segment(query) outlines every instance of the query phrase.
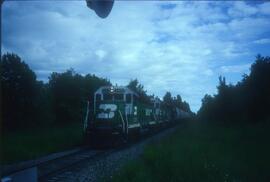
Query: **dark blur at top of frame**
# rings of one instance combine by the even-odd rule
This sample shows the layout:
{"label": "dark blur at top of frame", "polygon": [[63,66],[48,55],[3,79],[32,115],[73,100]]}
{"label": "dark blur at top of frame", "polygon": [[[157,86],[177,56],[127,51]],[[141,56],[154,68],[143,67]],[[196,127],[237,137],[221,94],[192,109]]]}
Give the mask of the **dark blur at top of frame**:
{"label": "dark blur at top of frame", "polygon": [[87,6],[94,11],[95,11],[96,14],[101,18],[106,18],[110,13],[114,3],[114,0],[86,0]]}

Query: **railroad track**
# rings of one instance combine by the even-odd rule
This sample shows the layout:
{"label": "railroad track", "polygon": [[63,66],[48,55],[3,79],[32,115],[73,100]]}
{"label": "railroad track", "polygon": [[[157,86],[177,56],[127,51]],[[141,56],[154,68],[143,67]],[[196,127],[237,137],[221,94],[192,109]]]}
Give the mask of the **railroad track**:
{"label": "railroad track", "polygon": [[[133,146],[141,143],[148,138],[154,137],[157,133],[150,135],[149,135],[142,139],[138,139],[130,143],[116,148],[110,149],[105,149],[101,150],[88,148],[81,148],[73,151],[58,155],[53,154],[52,157],[47,157],[47,158],[32,162],[33,163],[22,165],[17,165],[17,169],[16,167],[3,168],[1,169],[2,173],[5,177],[3,177],[1,181],[9,181],[8,179],[9,177],[15,181],[16,175],[22,177],[21,173],[30,169],[33,171],[27,174],[33,177],[31,178],[35,178],[39,181],[60,181],[62,179],[54,180],[54,176],[59,176],[64,175],[73,171],[79,170],[85,164],[90,162],[94,162],[106,157],[115,152],[127,149]],[[167,128],[162,130],[166,130],[169,128]],[[158,132],[159,134],[163,132]]]}
{"label": "railroad track", "polygon": [[58,159],[41,164],[43,165],[38,166],[38,181],[48,181],[56,175],[68,171],[72,171],[78,167],[80,167],[84,162],[88,162],[91,160],[97,160],[111,154],[112,153],[118,149],[98,150],[93,150],[89,149],[89,150],[81,152],[77,154],[71,156],[65,157],[62,159]]}
{"label": "railroad track", "polygon": [[[15,165],[1,167],[1,173],[2,177],[1,181],[10,181],[10,179],[17,179],[13,181],[18,181],[26,175],[36,176],[39,181],[45,181],[52,176],[57,173],[59,173],[67,169],[83,162],[87,160],[97,159],[103,156],[111,153],[117,149],[99,150],[87,148],[81,148],[70,151],[64,152],[64,154],[59,153],[53,154],[47,157],[36,160],[26,162]],[[30,168],[33,171],[29,171]]]}

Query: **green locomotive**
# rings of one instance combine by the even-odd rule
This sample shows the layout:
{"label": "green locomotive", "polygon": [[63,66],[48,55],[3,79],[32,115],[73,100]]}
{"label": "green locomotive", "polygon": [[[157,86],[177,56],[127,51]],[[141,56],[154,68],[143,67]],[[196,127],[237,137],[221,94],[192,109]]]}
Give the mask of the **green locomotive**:
{"label": "green locomotive", "polygon": [[95,93],[94,98],[93,109],[89,109],[89,103],[88,105],[86,117],[84,127],[86,136],[89,141],[97,141],[117,138],[127,140],[131,136],[136,136],[140,135],[144,132],[151,131],[157,128],[162,127],[168,123],[172,120],[172,114],[161,107],[161,102],[158,98],[152,99],[151,103],[142,103],[139,98],[138,94],[133,91],[127,87],[109,86],[100,87]]}

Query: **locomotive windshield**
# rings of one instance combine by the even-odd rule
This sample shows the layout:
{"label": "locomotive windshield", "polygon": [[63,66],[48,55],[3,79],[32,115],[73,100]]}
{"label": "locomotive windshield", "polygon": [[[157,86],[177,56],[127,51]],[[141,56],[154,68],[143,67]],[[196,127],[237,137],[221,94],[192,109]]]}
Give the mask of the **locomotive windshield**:
{"label": "locomotive windshield", "polygon": [[118,93],[114,95],[114,100],[121,101],[125,100],[124,99],[124,95],[122,94],[118,94]]}
{"label": "locomotive windshield", "polygon": [[101,91],[101,95],[103,95],[103,99],[101,100],[106,101],[124,101],[124,94],[125,90],[120,88],[110,87],[108,88],[102,88]]}
{"label": "locomotive windshield", "polygon": [[[103,94],[103,101],[123,101],[124,99],[124,95],[122,94],[114,93],[116,94],[112,93],[107,93]],[[97,100],[98,102],[98,99]]]}
{"label": "locomotive windshield", "polygon": [[124,95],[123,94],[115,93],[116,94],[110,93],[104,93],[103,96],[103,101],[123,101],[124,99]]}
{"label": "locomotive windshield", "polygon": [[105,101],[109,101],[113,100],[113,95],[109,93],[105,93],[107,94],[103,94],[103,100]]}

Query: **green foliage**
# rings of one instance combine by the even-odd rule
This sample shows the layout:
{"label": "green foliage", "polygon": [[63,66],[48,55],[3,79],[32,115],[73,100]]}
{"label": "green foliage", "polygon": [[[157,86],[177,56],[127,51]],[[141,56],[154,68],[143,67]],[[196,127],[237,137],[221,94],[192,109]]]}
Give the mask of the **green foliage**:
{"label": "green foliage", "polygon": [[216,95],[212,96],[206,95],[202,100],[202,106],[198,112],[198,116],[203,120],[213,120],[225,122],[236,122],[240,121],[251,122],[263,121],[270,117],[270,111],[269,113],[270,103],[270,58],[258,56],[254,64],[252,64],[249,75],[244,75],[242,80],[235,85],[227,84],[225,78],[219,77],[219,84],[217,88],[218,92]]}
{"label": "green foliage", "polygon": [[49,79],[49,83],[45,83],[36,80],[36,76],[26,63],[24,63],[18,55],[7,53],[2,56],[0,64],[1,72],[1,98],[3,121],[3,130],[16,130],[25,129],[29,127],[48,126],[68,123],[71,122],[82,122],[86,108],[86,101],[89,100],[91,104],[90,106],[93,107],[93,95],[95,90],[96,90],[101,86],[112,84],[106,79],[100,78],[94,75],[87,74],[86,76],[78,75],[72,68],[63,73],[52,73]]}
{"label": "green foliage", "polygon": [[35,104],[36,108],[35,111],[37,116],[36,117],[36,122],[40,127],[42,126],[47,127],[45,126],[50,126],[54,124],[54,117],[52,107],[52,96],[48,83],[45,83],[45,84],[41,81],[39,81],[37,82],[38,86],[37,95],[38,95],[36,101],[35,99]]}
{"label": "green foliage", "polygon": [[95,76],[95,75],[88,74],[84,76],[83,80],[82,89],[83,95],[85,99],[83,100],[89,100],[90,104],[90,108],[91,106],[93,109],[94,93],[99,87],[104,86],[111,86],[111,84],[109,80]]}
{"label": "green foliage", "polygon": [[129,88],[133,91],[137,93],[139,96],[139,98],[138,98],[141,102],[149,104],[151,104],[151,96],[149,96],[147,95],[147,91],[145,90],[143,85],[139,83],[140,82],[136,79],[132,80],[131,80],[127,86]]}
{"label": "green foliage", "polygon": [[28,66],[28,65],[23,62],[20,57],[15,54],[11,53],[7,53],[1,57],[0,67],[1,69],[1,99],[3,120],[2,125],[3,123],[3,128],[17,128],[29,125],[34,122],[35,117],[36,116],[32,114],[35,109],[35,101],[37,97],[37,87],[38,87],[35,74]]}
{"label": "green foliage", "polygon": [[167,110],[171,110],[172,113],[174,111],[172,110],[176,107],[177,107],[187,112],[192,113],[191,109],[190,111],[190,107],[189,105],[186,101],[182,101],[182,99],[180,95],[175,96],[177,97],[172,97],[172,96],[170,92],[166,92],[163,98],[163,104],[162,102],[163,108],[164,106]]}
{"label": "green foliage", "polygon": [[7,164],[24,160],[34,159],[54,152],[58,152],[70,149],[74,147],[82,144],[83,138],[82,128],[82,124],[75,123],[71,123],[64,126],[42,127],[30,128],[18,131],[14,131],[1,135],[3,136],[1,146],[1,153],[2,151],[1,162],[3,164]]}
{"label": "green foliage", "polygon": [[248,181],[269,181],[270,177],[269,170],[270,155],[269,157],[270,148],[267,144],[270,136],[269,131],[269,123],[262,123],[255,125],[223,126],[210,124],[206,125],[196,121],[194,123],[190,122],[171,135],[153,144],[146,147],[143,154],[139,160],[129,162],[118,173],[113,176],[112,181],[151,181],[155,182],[172,181],[182,181],[186,182],[193,181]]}
{"label": "green foliage", "polygon": [[[24,63],[18,55],[7,53],[2,56],[0,64],[1,72],[1,95],[2,125],[3,131],[1,141],[2,151],[1,162],[7,163],[36,158],[48,154],[52,152],[61,151],[75,146],[81,144],[83,131],[82,127],[82,123],[86,108],[86,100],[92,101],[95,90],[101,86],[111,84],[108,80],[101,78],[89,74],[85,76],[80,75],[71,69],[63,73],[52,73],[47,84],[36,80],[36,76],[26,63]],[[91,101],[91,106],[94,104]]]}
{"label": "green foliage", "polygon": [[[85,108],[85,101],[89,99],[93,101],[93,97],[95,90],[101,86],[110,85],[110,82],[104,79],[100,79],[94,75],[92,76],[88,74],[84,77],[76,73],[71,69],[63,73],[52,73],[49,79],[49,86],[52,96],[52,101],[53,101],[52,105],[55,116],[56,122],[60,123],[75,122],[79,122],[83,120],[84,115],[83,115]],[[92,103],[93,106],[93,102]]]}
{"label": "green foliage", "polygon": [[52,73],[49,79],[49,86],[52,94],[52,98],[53,104],[52,102],[53,109],[55,116],[56,122],[62,122],[60,123],[70,122],[74,122],[79,120],[83,120],[79,117],[80,115],[80,109],[83,101],[81,95],[81,90],[80,85],[81,76],[77,74],[72,70],[69,70],[63,73]]}

